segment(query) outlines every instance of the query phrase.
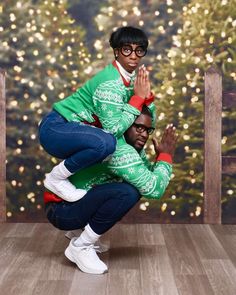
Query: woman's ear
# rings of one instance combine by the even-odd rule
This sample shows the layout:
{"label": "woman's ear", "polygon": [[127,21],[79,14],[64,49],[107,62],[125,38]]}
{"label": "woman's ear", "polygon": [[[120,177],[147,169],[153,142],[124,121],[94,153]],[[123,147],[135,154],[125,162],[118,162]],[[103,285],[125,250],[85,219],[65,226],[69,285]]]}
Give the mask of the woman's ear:
{"label": "woman's ear", "polygon": [[117,59],[119,54],[119,50],[118,49],[114,49],[114,54],[116,59]]}

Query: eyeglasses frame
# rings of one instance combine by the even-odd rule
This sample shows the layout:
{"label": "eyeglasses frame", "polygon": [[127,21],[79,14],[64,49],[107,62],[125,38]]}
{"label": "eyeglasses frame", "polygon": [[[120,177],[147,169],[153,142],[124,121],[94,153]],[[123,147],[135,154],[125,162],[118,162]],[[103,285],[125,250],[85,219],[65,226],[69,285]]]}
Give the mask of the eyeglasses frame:
{"label": "eyeglasses frame", "polygon": [[[118,48],[123,56],[127,57],[130,56],[134,51],[135,53],[135,55],[139,58],[141,58],[145,56],[147,52],[147,49],[145,49],[141,46],[139,46],[141,45],[137,46],[134,50],[131,45],[127,44],[122,45],[120,48]],[[122,52],[122,48],[125,46],[129,46],[131,50],[130,54],[127,55]],[[138,53],[136,52],[138,48],[142,48],[144,51],[144,55],[140,56],[136,54]]]}
{"label": "eyeglasses frame", "polygon": [[[135,123],[133,123],[133,126],[137,129],[135,130],[139,133],[144,133],[142,132],[146,131],[148,135],[154,134],[153,133],[155,129],[156,128],[150,127],[149,128],[144,125]],[[138,130],[138,128],[142,128],[144,130]]]}

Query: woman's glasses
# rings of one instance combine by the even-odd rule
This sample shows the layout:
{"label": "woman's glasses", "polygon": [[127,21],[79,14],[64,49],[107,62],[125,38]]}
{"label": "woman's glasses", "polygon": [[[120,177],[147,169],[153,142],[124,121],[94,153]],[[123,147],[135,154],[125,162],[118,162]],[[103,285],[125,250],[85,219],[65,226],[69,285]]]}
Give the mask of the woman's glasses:
{"label": "woman's glasses", "polygon": [[146,127],[145,125],[133,123],[133,126],[135,126],[137,132],[139,133],[143,133],[145,130],[148,134],[148,135],[152,134],[154,132],[155,128],[151,127]]}
{"label": "woman's glasses", "polygon": [[147,52],[148,51],[141,46],[137,46],[134,50],[131,45],[123,45],[120,49],[120,51],[122,55],[127,57],[131,55],[134,51],[136,55],[136,56],[140,58],[146,55]]}

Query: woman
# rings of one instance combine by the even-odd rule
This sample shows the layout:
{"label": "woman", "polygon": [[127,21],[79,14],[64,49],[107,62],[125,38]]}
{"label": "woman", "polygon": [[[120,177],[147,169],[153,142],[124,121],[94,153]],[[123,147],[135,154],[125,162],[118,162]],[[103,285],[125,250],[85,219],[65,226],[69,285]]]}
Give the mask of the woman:
{"label": "woman", "polygon": [[115,57],[114,61],[97,74],[74,93],[70,96],[61,101],[54,103],[53,110],[42,121],[39,127],[39,135],[40,143],[47,152],[53,156],[64,160],[53,168],[51,172],[47,174],[43,185],[49,190],[66,201],[73,202],[82,198],[87,192],[76,188],[69,182],[68,177],[82,169],[102,161],[115,151],[116,141],[132,124],[139,114],[144,104],[148,104],[154,99],[150,93],[150,85],[147,71],[144,66],[140,67],[136,79],[135,76],[135,71],[139,66],[141,59],[146,54],[148,45],[148,40],[144,32],[138,28],[130,27],[121,27],[111,34],[110,41],[110,45],[113,49]]}

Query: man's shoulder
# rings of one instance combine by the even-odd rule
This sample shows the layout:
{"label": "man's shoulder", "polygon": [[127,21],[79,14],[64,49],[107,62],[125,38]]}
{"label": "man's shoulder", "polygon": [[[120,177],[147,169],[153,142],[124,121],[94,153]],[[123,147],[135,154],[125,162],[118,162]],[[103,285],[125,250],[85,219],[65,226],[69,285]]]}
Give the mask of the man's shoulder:
{"label": "man's shoulder", "polygon": [[123,168],[127,167],[131,165],[140,164],[142,163],[142,158],[141,158],[139,153],[135,150],[135,148],[127,143],[126,142],[124,139],[120,138],[119,140],[118,138],[116,149],[109,161],[108,166],[110,168]]}

